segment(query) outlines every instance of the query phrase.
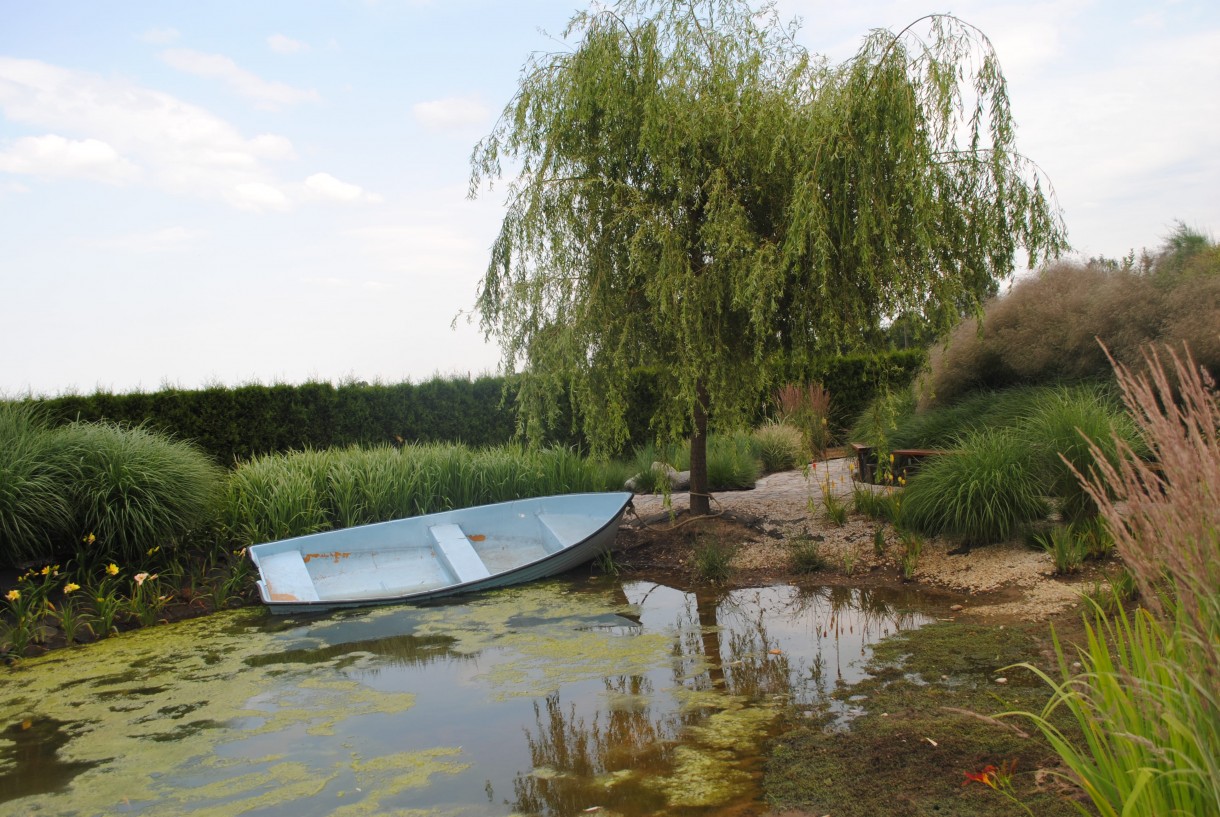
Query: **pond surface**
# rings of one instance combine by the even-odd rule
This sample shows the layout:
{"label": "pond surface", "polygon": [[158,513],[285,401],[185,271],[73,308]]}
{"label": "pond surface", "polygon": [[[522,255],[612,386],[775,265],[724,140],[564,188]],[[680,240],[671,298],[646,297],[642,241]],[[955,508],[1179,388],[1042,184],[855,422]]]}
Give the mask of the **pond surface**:
{"label": "pond surface", "polygon": [[681,590],[659,583],[555,580],[424,607],[379,608],[296,618],[275,617],[253,608],[137,631],[0,670],[0,813],[47,815],[139,814],[144,815],[574,815],[596,807],[621,815],[714,814],[757,799],[762,743],[792,710],[787,705],[846,707],[828,699],[837,686],[858,680],[871,642],[930,620],[917,594],[843,588],[801,588],[785,585],[730,591]]}

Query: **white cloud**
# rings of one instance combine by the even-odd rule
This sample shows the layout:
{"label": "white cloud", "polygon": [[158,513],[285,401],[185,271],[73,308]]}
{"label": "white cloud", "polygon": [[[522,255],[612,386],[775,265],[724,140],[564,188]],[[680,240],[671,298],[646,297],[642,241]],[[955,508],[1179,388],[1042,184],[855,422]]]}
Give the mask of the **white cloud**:
{"label": "white cloud", "polygon": [[271,184],[263,182],[244,182],[235,185],[226,195],[231,204],[241,209],[257,211],[274,210],[281,211],[289,209],[290,201],[284,192]]}
{"label": "white cloud", "polygon": [[180,38],[180,33],[177,29],[170,27],[148,29],[137,37],[144,42],[157,45],[166,45],[176,41]]}
{"label": "white cloud", "polygon": [[216,54],[207,54],[189,49],[169,49],[161,53],[162,59],[173,68],[193,75],[222,81],[239,94],[255,101],[260,107],[274,109],[320,99],[316,91],[302,89],[280,82],[266,80],[240,67],[230,58]]}
{"label": "white cloud", "polygon": [[483,125],[490,120],[490,108],[476,96],[455,96],[418,103],[412,106],[412,112],[417,121],[430,130],[445,130],[466,128]]}
{"label": "white cloud", "polygon": [[207,231],[178,226],[173,226],[150,231],[127,234],[96,241],[89,243],[93,247],[127,253],[145,254],[152,253],[186,251],[211,234]]}
{"label": "white cloud", "polygon": [[10,146],[5,152],[11,165],[33,167],[34,157],[58,150],[62,157],[71,157],[76,171],[108,182],[135,177],[173,193],[222,200],[243,208],[283,209],[289,203],[286,194],[276,186],[267,162],[294,158],[293,144],[283,136],[268,133],[245,139],[233,126],[206,110],[165,93],[117,80],[35,61],[0,57],[0,110],[8,121],[66,134],[53,137],[28,137]]}
{"label": "white cloud", "polygon": [[98,139],[71,140],[53,133],[44,136],[19,138],[0,151],[0,172],[47,177],[82,178],[116,184],[130,181],[139,175],[139,168],[125,159],[110,145]]}
{"label": "white cloud", "polygon": [[309,44],[278,33],[267,36],[267,42],[268,46],[273,52],[285,55],[297,53],[309,50]]}
{"label": "white cloud", "polygon": [[361,202],[376,203],[383,200],[380,196],[368,192],[358,185],[344,182],[327,173],[317,173],[310,176],[305,180],[304,185],[311,194],[316,197],[341,202]]}

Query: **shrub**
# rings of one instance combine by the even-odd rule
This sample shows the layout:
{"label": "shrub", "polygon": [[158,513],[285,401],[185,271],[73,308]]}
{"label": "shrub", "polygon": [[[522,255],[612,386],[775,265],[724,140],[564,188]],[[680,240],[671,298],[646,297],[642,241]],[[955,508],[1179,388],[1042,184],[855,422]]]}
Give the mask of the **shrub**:
{"label": "shrub", "polygon": [[1046,515],[1048,511],[1037,477],[1029,467],[1026,442],[1012,428],[969,433],[952,454],[931,459],[911,478],[902,498],[902,522],[904,526],[932,535],[945,534],[960,537],[966,545],[1003,541],[1023,524]]}
{"label": "shrub", "polygon": [[70,534],[72,517],[70,497],[71,471],[68,460],[61,456],[54,433],[48,429],[39,411],[28,404],[0,403],[0,562],[12,566],[37,559],[51,559],[62,542]]}
{"label": "shrub", "polygon": [[79,535],[93,534],[101,547],[112,549],[114,554],[128,561],[142,559],[150,548],[161,547],[172,550],[185,535],[214,521],[223,484],[223,472],[195,447],[142,427],[128,429],[107,423],[75,423],[59,431],[62,452],[80,466],[73,485],[74,522]]}
{"label": "shrub", "polygon": [[1220,336],[1214,329],[1220,322],[1220,250],[1206,240],[1174,241],[1172,235],[1148,274],[1129,264],[1059,262],[1014,285],[1009,293],[986,304],[981,323],[971,318],[959,326],[942,346],[933,350],[920,381],[920,406],[952,404],[973,390],[1000,389],[1021,384],[1041,384],[1111,378],[1111,367],[1097,340],[1101,339],[1116,360],[1133,368],[1142,365],[1140,348],[1149,341],[1177,344],[1188,340],[1201,362],[1214,373],[1220,372]]}
{"label": "shrub", "polygon": [[754,455],[761,461],[763,470],[768,473],[790,470],[799,466],[803,461],[802,439],[800,431],[794,427],[782,422],[768,422],[754,431],[752,437]]}

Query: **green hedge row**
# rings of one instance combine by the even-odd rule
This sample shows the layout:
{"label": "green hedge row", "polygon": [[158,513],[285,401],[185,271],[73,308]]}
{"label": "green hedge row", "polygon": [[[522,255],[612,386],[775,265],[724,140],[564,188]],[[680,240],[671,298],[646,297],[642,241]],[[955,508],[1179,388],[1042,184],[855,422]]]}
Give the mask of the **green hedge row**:
{"label": "green hedge row", "polygon": [[[246,385],[232,388],[212,387],[198,390],[168,389],[150,393],[67,395],[38,401],[52,423],[109,421],[129,426],[143,425],[195,443],[220,463],[228,465],[260,455],[296,450],[407,442],[460,442],[472,447],[496,446],[513,440],[516,429],[512,383],[501,377],[486,376],[477,378],[436,378],[419,384],[334,384],[314,382],[297,385]],[[926,357],[921,351],[900,351],[828,358],[788,375],[791,381],[818,381],[831,391],[835,424],[845,427],[871,399],[879,383],[900,387],[909,383]],[[658,400],[654,372],[641,368],[632,379],[635,396],[628,422],[635,447],[650,440],[649,422]],[[583,447],[583,440],[566,417],[559,422],[548,442]]]}
{"label": "green hedge row", "polygon": [[515,427],[513,417],[502,405],[503,377],[433,379],[419,384],[334,384],[313,382],[297,385],[246,385],[232,388],[214,387],[198,390],[168,389],[152,393],[71,395],[41,400],[48,417],[55,423],[106,420],[132,426],[143,424],[193,442],[221,463],[228,464],[266,453],[357,445],[459,441],[474,447],[502,444],[512,438]]}

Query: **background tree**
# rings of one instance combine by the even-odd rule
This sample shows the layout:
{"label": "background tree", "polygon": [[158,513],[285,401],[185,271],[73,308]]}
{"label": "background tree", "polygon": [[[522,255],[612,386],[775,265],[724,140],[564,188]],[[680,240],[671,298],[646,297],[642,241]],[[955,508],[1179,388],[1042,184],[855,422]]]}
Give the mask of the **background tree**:
{"label": "background tree", "polygon": [[1015,251],[1024,245],[1031,265],[1065,247],[1064,230],[1030,163],[1014,150],[1012,121],[1003,76],[987,38],[953,17],[932,17],[900,33],[873,31],[854,58],[838,66],[808,53],[795,42],[797,23],[782,24],[770,5],[757,12],[741,0],[626,0],[575,15],[565,33],[573,50],[533,56],[525,65],[518,92],[472,156],[472,193],[502,174],[502,156],[519,170],[477,303],[486,333],[501,341],[507,370],[523,369],[518,408],[527,433],[556,415],[556,398],[566,388],[588,438],[599,450],[614,450],[626,439],[626,374],[638,364],[660,367],[662,400],[652,425],[664,441],[691,434],[691,511],[708,512],[705,451],[709,421],[728,427],[753,413],[783,360],[800,363],[817,354],[847,349],[899,312],[916,312],[944,322],[977,306],[1013,268]]}

